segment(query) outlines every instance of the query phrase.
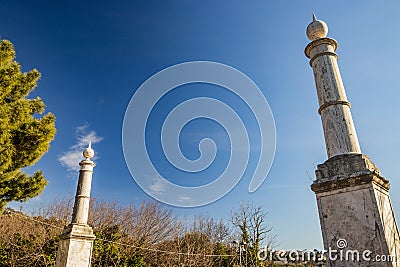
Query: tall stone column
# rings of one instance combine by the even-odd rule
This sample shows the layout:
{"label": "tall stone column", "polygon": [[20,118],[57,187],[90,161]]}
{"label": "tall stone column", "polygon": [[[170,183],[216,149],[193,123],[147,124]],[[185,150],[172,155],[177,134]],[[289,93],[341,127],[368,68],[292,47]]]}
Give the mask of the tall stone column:
{"label": "tall stone column", "polygon": [[323,240],[329,266],[400,266],[400,251],[399,234],[388,191],[390,187],[389,182],[381,175],[379,170],[369,158],[361,152],[350,110],[350,103],[348,102],[338,66],[336,53],[337,43],[334,39],[327,38],[328,28],[325,22],[318,20],[313,15],[313,21],[307,26],[307,35],[311,41],[305,49],[305,54],[310,60],[310,64],[313,69],[320,108],[318,111],[321,116],[328,158],[323,164],[318,165],[316,172],[316,178],[311,188],[316,194]]}
{"label": "tall stone column", "polygon": [[71,223],[65,228],[61,236],[56,261],[56,267],[90,267],[93,244],[95,237],[92,228],[87,224],[89,208],[90,194],[93,169],[95,165],[90,159],[94,156],[94,152],[89,142],[89,146],[83,151],[83,155],[86,159],[79,162],[80,170],[73,211]]}

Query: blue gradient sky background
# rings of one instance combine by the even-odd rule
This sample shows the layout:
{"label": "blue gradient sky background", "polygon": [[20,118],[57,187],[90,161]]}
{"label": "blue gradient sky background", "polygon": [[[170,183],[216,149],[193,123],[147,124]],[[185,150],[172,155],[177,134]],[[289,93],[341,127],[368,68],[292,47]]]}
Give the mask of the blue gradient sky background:
{"label": "blue gradient sky background", "polygon": [[[373,1],[285,1],[159,1],[0,1],[0,35],[15,44],[18,59],[25,72],[35,67],[42,73],[42,79],[35,93],[43,98],[49,110],[56,115],[58,132],[50,150],[33,169],[43,169],[49,184],[41,195],[23,206],[27,209],[52,201],[55,197],[74,196],[78,175],[60,164],[60,157],[67,155],[74,163],[74,151],[80,151],[82,144],[89,138],[100,141],[94,145],[97,156],[92,191],[93,196],[103,199],[114,199],[122,204],[150,199],[131,178],[123,157],[121,139],[122,123],[125,110],[133,93],[147,78],[166,67],[179,63],[196,60],[216,61],[229,65],[245,73],[260,87],[268,101],[274,115],[277,132],[277,148],[274,162],[267,179],[258,191],[249,195],[247,190],[251,177],[244,177],[236,188],[223,198],[212,204],[199,208],[173,208],[177,215],[189,217],[200,213],[228,220],[231,211],[241,200],[261,205],[269,212],[268,221],[277,237],[280,249],[322,248],[322,244],[315,195],[309,188],[316,165],[327,160],[312,71],[303,51],[308,42],[305,32],[313,11],[329,25],[329,36],[339,41],[339,64],[349,100],[352,104],[352,112],[362,149],[376,164],[391,182],[391,196],[396,215],[400,216],[400,166],[398,156],[399,147],[400,83],[399,77],[400,1],[394,0],[381,2]],[[186,136],[207,136],[207,129],[223,137],[225,132],[217,125],[204,121],[186,129]],[[188,156],[196,157],[196,147],[190,146],[189,138],[182,148]],[[212,92],[212,87],[194,86],[197,93],[202,90]],[[223,166],[227,156],[222,154],[218,166]]]}

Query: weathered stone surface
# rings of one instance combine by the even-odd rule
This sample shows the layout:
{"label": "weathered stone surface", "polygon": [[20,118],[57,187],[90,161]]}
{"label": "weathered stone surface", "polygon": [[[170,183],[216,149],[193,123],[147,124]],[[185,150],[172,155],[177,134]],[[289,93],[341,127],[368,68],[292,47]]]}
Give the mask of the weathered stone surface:
{"label": "weathered stone surface", "polygon": [[89,158],[80,162],[79,165],[81,166],[80,171],[76,194],[75,201],[73,209],[72,222],[74,224],[86,224],[88,219],[89,206],[90,198],[91,185],[92,179],[93,169],[95,165]]}
{"label": "weathered stone surface", "polygon": [[360,154],[345,154],[343,155],[339,155],[329,159],[324,163],[317,166],[316,174],[317,182],[320,182],[328,180],[336,180],[342,178],[347,178],[370,174],[375,174],[380,176],[380,171],[370,159],[366,155]]}
{"label": "weathered stone surface", "polygon": [[64,229],[64,230],[61,236],[60,235],[60,239],[75,238],[87,238],[92,239],[95,237],[93,233],[93,231],[91,227],[87,225],[71,224]]}
{"label": "weathered stone surface", "polygon": [[[322,233],[324,242],[325,250],[338,251],[333,255],[337,257],[329,261],[329,266],[400,266],[400,262],[397,258],[399,247],[399,236],[395,219],[387,190],[371,182],[365,184],[357,185],[325,192],[316,193]],[[391,261],[385,262],[377,261],[378,257],[394,257]],[[346,240],[347,245],[344,247],[338,245],[339,240]],[[358,257],[351,257],[349,253],[357,252]]]}
{"label": "weathered stone surface", "polygon": [[92,177],[93,169],[95,165],[90,159],[94,156],[94,152],[89,142],[89,147],[84,150],[83,154],[86,159],[79,162],[80,170],[71,223],[64,230],[60,238],[59,248],[57,254],[56,267],[88,267],[90,266],[93,243],[95,237],[92,228],[87,225]]}
{"label": "weathered stone surface", "polygon": [[[380,175],[380,171],[367,156],[360,154],[347,154],[334,157],[319,165],[316,174],[317,178],[311,187],[316,194],[320,220],[325,250],[336,250],[337,260],[329,262],[330,266],[400,266],[400,262],[397,258],[400,247],[398,230],[388,192],[390,187],[388,181]],[[376,257],[396,257],[389,262],[376,261]],[[339,240],[346,240],[347,246],[342,248],[338,247]],[[371,251],[367,258],[363,258],[363,253],[367,253]],[[353,252],[358,257],[352,258]]]}
{"label": "weathered stone surface", "polygon": [[318,111],[321,116],[328,158],[338,155],[352,153],[361,153],[361,151],[350,111],[350,103],[348,102],[344,87],[337,62],[337,56],[335,52],[338,43],[333,39],[329,38],[320,38],[313,41],[306,47],[305,52],[306,56],[310,58],[310,64],[313,69],[319,103],[320,107]]}
{"label": "weathered stone surface", "polygon": [[388,180],[381,176],[379,170],[375,165],[366,155],[360,154],[346,154],[336,156],[329,159],[323,164],[319,164],[315,172],[317,178],[311,187],[314,192],[318,193],[364,184],[373,183],[384,188],[384,189],[389,190],[390,186]]}
{"label": "weathered stone surface", "polygon": [[95,238],[91,227],[87,225],[71,224],[65,228],[60,238],[59,248],[57,253],[57,257],[56,266],[75,267],[89,267],[91,262],[91,256],[92,252],[93,242]]}
{"label": "weathered stone surface", "polygon": [[389,182],[381,175],[379,170],[369,158],[361,153],[355,129],[350,111],[350,104],[347,99],[340,73],[335,52],[338,43],[333,39],[326,37],[326,33],[322,34],[324,28],[322,23],[317,23],[314,16],[314,20],[307,29],[307,34],[312,41],[305,49],[306,56],[310,58],[310,64],[313,69],[320,107],[318,111],[321,116],[328,156],[328,160],[324,163],[319,165],[316,171],[316,178],[311,188],[316,194],[321,227],[325,250],[328,250],[327,261],[329,266],[400,266],[400,247],[399,234],[388,191],[390,187]]}

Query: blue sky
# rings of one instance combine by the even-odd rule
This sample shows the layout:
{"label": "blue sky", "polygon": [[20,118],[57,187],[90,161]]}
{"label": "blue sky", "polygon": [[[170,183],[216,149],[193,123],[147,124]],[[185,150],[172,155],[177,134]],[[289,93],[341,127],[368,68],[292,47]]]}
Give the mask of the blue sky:
{"label": "blue sky", "polygon": [[[57,135],[49,151],[32,169],[43,169],[49,184],[39,198],[28,201],[26,208],[44,204],[58,197],[75,195],[77,173],[69,170],[68,165],[81,160],[75,156],[89,139],[93,140],[97,158],[91,195],[103,199],[114,199],[121,203],[138,202],[151,199],[133,180],[125,162],[122,147],[122,125],[126,108],[135,91],[148,78],[167,67],[180,63],[199,60],[219,62],[233,67],[244,73],[257,84],[268,101],[275,119],[277,138],[275,159],[267,179],[255,193],[247,193],[251,175],[246,175],[230,193],[214,203],[198,208],[173,208],[177,215],[189,217],[200,213],[228,220],[231,210],[242,200],[262,206],[268,213],[268,221],[277,237],[280,249],[322,248],[322,243],[315,197],[310,187],[316,165],[327,160],[313,76],[303,49],[309,43],[305,31],[313,12],[329,26],[329,36],[338,40],[339,65],[349,100],[352,104],[352,112],[362,151],[374,161],[391,183],[390,193],[395,212],[400,217],[400,167],[398,163],[400,107],[398,103],[400,83],[398,78],[400,57],[398,46],[400,39],[400,2],[396,0],[382,2],[368,1],[290,1],[160,1],[10,1],[0,0],[0,33],[2,38],[11,40],[16,47],[17,57],[25,72],[36,67],[43,75],[34,95],[40,95],[47,106],[46,110],[55,113],[57,120]],[[204,120],[184,129],[181,144],[183,153],[194,160],[198,154],[196,141],[204,137],[215,137],[222,148],[229,148],[224,130],[217,124]],[[168,106],[191,93],[197,96],[215,93],[220,96],[217,89],[209,85],[188,85],[184,95],[178,93],[167,95],[163,105]],[[220,148],[214,173],[220,172],[227,159],[225,150]],[[163,171],[168,173],[170,167],[155,155],[154,159]],[[235,109],[248,112],[242,104],[226,96]],[[193,176],[193,184],[204,183]],[[153,114],[156,119],[166,115]],[[165,108],[161,105],[157,112],[162,112]],[[64,156],[64,166],[59,160]],[[161,152],[155,147],[152,152]]]}

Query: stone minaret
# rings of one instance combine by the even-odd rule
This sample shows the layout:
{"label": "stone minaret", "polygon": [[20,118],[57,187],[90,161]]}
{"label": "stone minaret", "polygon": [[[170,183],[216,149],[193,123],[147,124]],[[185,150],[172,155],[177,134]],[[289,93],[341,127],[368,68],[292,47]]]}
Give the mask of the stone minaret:
{"label": "stone minaret", "polygon": [[[307,26],[307,36],[311,41],[305,49],[305,54],[310,60],[310,64],[313,69],[319,104],[318,112],[321,116],[328,157],[327,161],[317,167],[315,180],[311,187],[316,194],[321,227],[325,250],[331,250],[331,257],[327,256],[329,266],[400,266],[400,255],[399,234],[388,192],[390,186],[388,181],[381,175],[379,170],[366,155],[362,154],[359,145],[348,102],[338,66],[336,53],[337,43],[334,39],[327,38],[328,28],[325,22],[318,20],[313,15],[313,21]],[[384,254],[387,259],[390,254],[397,257],[389,262],[377,261],[377,256],[381,260]],[[353,258],[357,260],[357,252],[360,261],[353,261]]]}
{"label": "stone minaret", "polygon": [[89,208],[90,194],[93,170],[95,164],[90,159],[94,156],[94,152],[89,142],[89,146],[83,152],[83,156],[87,159],[80,161],[80,171],[71,223],[65,228],[60,238],[59,248],[57,254],[56,267],[89,267],[91,262],[92,248],[95,237],[93,234],[92,228],[87,224]]}

